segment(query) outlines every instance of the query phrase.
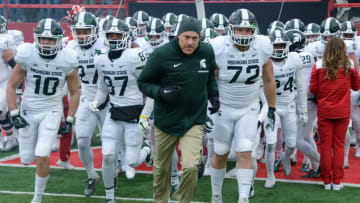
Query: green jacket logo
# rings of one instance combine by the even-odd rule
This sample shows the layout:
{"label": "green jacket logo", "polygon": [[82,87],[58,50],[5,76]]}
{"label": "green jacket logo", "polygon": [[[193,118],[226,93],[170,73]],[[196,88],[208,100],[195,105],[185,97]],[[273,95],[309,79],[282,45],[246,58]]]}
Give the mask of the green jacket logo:
{"label": "green jacket logo", "polygon": [[206,59],[201,59],[200,62],[200,68],[206,69]]}

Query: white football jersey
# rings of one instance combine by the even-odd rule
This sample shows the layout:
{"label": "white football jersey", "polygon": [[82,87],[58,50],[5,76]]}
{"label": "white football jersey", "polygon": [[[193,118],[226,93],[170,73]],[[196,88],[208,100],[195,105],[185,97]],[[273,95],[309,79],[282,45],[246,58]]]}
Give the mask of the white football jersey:
{"label": "white football jersey", "polygon": [[247,51],[241,52],[234,46],[230,39],[230,36],[220,36],[209,41],[215,52],[216,63],[219,69],[218,74],[218,84],[221,104],[235,108],[244,108],[256,102],[259,102],[259,98],[260,84],[262,80],[262,76],[263,66],[271,56],[273,49],[269,38],[265,36],[259,35],[254,39],[254,41]]}
{"label": "white football jersey", "polygon": [[279,62],[272,61],[273,65],[274,76],[277,90],[276,89],[277,94],[276,99],[276,105],[285,106],[294,102],[295,101],[296,91],[295,87],[296,73],[296,72],[301,70],[302,62],[299,55],[295,52],[289,52],[287,57],[283,61]]}
{"label": "white football jersey", "polygon": [[3,60],[1,56],[3,55],[3,51],[5,50],[12,49],[14,52],[15,48],[15,43],[12,36],[9,34],[3,33],[5,34],[0,34],[0,73],[0,82],[2,82],[7,81],[10,77],[12,70],[11,72],[11,67],[6,63]]}
{"label": "white football jersey", "polygon": [[96,55],[94,59],[95,66],[98,71],[100,79],[99,84],[99,89],[109,92],[110,96],[110,102],[115,105],[122,106],[143,105],[143,98],[142,94],[138,88],[137,81],[136,81],[141,71],[141,69],[145,64],[146,58],[143,52],[140,48],[128,48],[123,51],[121,57],[116,59],[113,61],[109,60],[108,54],[104,54]]}
{"label": "white football jersey", "polygon": [[[316,41],[311,43],[307,46],[305,47],[304,51],[308,52],[314,56],[315,56],[317,61],[321,59],[323,56],[326,44],[324,43],[320,40],[321,41]],[[356,52],[356,43],[352,40],[344,40],[344,42],[346,46],[347,55],[351,54]]]}
{"label": "white football jersey", "polygon": [[66,81],[66,77],[72,73],[72,71],[78,67],[78,55],[73,49],[65,48],[58,52],[55,58],[51,60],[47,60],[40,57],[37,49],[34,44],[24,43],[18,47],[18,51],[15,58],[16,62],[20,64],[26,73],[25,80],[25,90],[23,96],[22,105],[25,105],[27,109],[31,109],[35,111],[42,111],[62,106],[63,88]]}
{"label": "white football jersey", "polygon": [[99,76],[94,64],[94,58],[96,54],[96,52],[99,52],[105,48],[103,39],[97,39],[95,43],[88,49],[81,49],[74,40],[70,41],[67,46],[71,47],[73,49],[78,53],[79,59],[78,75],[79,75],[81,82],[81,90],[82,96],[86,99],[90,101],[93,101],[95,97],[97,89],[97,83]]}
{"label": "white football jersey", "polygon": [[167,43],[168,41],[169,40],[165,39],[164,40],[161,44],[156,47],[151,46],[151,45],[147,39],[143,37],[139,37],[141,38],[137,38],[135,41],[143,51],[145,54],[146,58],[149,58],[150,54],[152,53],[154,49],[163,45]]}
{"label": "white football jersey", "polygon": [[315,63],[315,59],[314,59],[313,55],[308,52],[302,51],[304,52],[300,52],[299,55],[302,61],[302,65],[301,72],[304,79],[306,90],[306,92],[309,99],[312,95],[310,92],[309,88],[311,75],[312,69]]}
{"label": "white football jersey", "polygon": [[24,43],[24,37],[23,33],[19,30],[8,30],[8,34],[12,35],[12,36],[14,40],[15,45],[18,46],[23,43]]}

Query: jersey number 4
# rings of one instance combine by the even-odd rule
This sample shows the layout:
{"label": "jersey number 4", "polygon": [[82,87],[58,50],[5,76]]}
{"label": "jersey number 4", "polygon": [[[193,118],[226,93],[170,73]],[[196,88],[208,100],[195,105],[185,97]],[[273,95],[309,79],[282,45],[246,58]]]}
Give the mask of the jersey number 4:
{"label": "jersey number 4", "polygon": [[[128,82],[128,76],[118,76],[113,78],[115,79],[113,80],[118,81],[118,80],[120,81],[122,80],[123,81],[119,94],[119,96],[123,96]],[[110,95],[115,95],[115,88],[113,84],[112,79],[108,76],[104,76],[105,83],[106,83],[108,87],[111,87],[110,91]]]}
{"label": "jersey number 4", "polygon": [[[81,82],[85,84],[89,84],[91,82],[91,84],[96,84],[97,82],[98,77],[98,73],[96,69],[95,72],[93,80],[91,81],[87,81],[84,79],[86,74],[85,73],[85,67],[81,65],[78,68],[79,72],[79,76],[81,80]],[[95,68],[94,64],[91,64],[86,66],[87,69]]]}
{"label": "jersey number 4", "polygon": [[[249,74],[253,72],[252,70],[255,70],[253,75],[246,79],[245,84],[252,84],[256,82],[256,79],[259,75],[259,66],[257,65],[251,65],[246,67],[246,74]],[[242,71],[243,67],[241,66],[228,66],[228,70],[237,70],[232,78],[229,82],[229,83],[233,83],[236,82]]]}
{"label": "jersey number 4", "polygon": [[[294,81],[293,77],[289,77],[289,78],[285,85],[284,86],[283,91],[288,91],[292,92],[293,90],[293,81]],[[275,80],[276,84],[276,88],[278,89],[282,86],[281,85],[279,80]],[[277,92],[277,95],[281,95],[282,94],[281,92]]]}
{"label": "jersey number 4", "polygon": [[[59,84],[59,79],[55,77],[45,77],[42,92],[42,94],[49,96],[53,95],[56,93],[56,89]],[[40,85],[42,81],[42,79],[41,75],[33,75],[33,76],[35,79],[35,92],[36,94],[40,94]]]}

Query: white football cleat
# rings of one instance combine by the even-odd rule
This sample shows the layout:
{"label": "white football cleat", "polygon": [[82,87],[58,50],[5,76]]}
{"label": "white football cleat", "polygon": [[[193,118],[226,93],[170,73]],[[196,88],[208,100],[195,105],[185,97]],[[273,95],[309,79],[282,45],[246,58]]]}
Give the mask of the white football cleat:
{"label": "white football cleat", "polygon": [[126,165],[125,168],[125,174],[127,179],[132,179],[134,178],[136,173],[135,169],[128,165]]}
{"label": "white football cleat", "polygon": [[329,184],[324,184],[324,189],[327,190],[331,190],[331,183]]}
{"label": "white football cleat", "polygon": [[344,188],[344,187],[343,183],[339,183],[341,184],[333,184],[333,190],[338,191]]}
{"label": "white football cleat", "polygon": [[62,161],[59,159],[56,164],[61,167],[62,167],[67,170],[74,170],[75,168],[75,167],[71,165],[69,161]]}
{"label": "white football cleat", "polygon": [[12,136],[7,136],[6,142],[4,142],[4,145],[2,151],[7,152],[9,152],[13,150],[17,147],[18,147],[18,143],[17,139],[15,135],[10,135]]}
{"label": "white football cleat", "polygon": [[269,189],[270,189],[274,188],[276,181],[276,180],[275,176],[271,176],[271,177],[266,178],[265,185],[264,183],[264,188]]}
{"label": "white football cleat", "polygon": [[220,195],[214,195],[213,194],[211,203],[222,203],[222,196]]}

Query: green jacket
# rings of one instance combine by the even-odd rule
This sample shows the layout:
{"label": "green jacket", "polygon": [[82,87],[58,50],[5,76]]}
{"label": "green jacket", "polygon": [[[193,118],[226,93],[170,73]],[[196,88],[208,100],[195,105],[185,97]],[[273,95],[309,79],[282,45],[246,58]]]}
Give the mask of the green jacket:
{"label": "green jacket", "polygon": [[[184,135],[193,125],[204,124],[207,113],[207,109],[208,97],[219,95],[217,83],[215,76],[216,63],[213,48],[208,44],[200,42],[199,46],[192,55],[185,55],[179,46],[177,38],[170,42],[154,50],[148,60],[137,81],[140,90],[147,96],[155,99],[154,112],[154,118],[155,126],[164,132],[171,135],[178,136]],[[159,99],[158,94],[160,87],[167,87],[172,85],[181,86],[180,94],[176,103],[172,104],[166,103]]]}

